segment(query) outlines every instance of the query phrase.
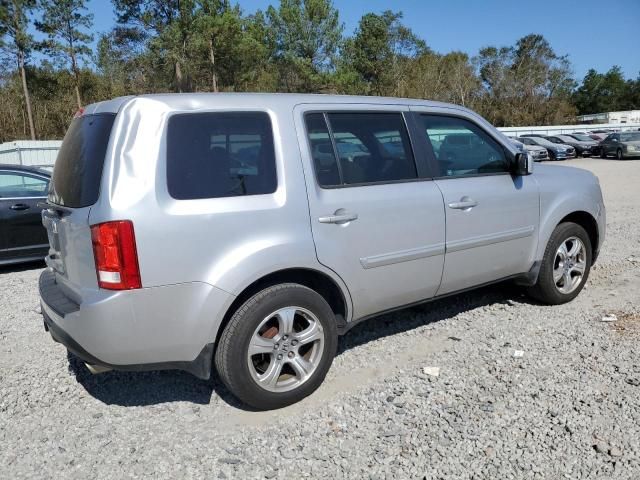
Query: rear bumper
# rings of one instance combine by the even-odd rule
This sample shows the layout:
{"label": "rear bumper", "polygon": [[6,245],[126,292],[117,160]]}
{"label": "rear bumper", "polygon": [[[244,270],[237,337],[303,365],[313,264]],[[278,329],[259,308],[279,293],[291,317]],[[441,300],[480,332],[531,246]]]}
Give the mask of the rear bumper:
{"label": "rear bumper", "polygon": [[173,369],[185,370],[201,378],[208,378],[210,374],[213,346],[222,317],[233,300],[233,296],[207,284],[198,282],[120,292],[97,291],[96,296],[77,304],[64,295],[55,280],[55,273],[47,268],[41,275],[39,284],[42,310],[45,323],[53,338],[87,363],[104,366],[118,370],[140,371],[144,370]]}

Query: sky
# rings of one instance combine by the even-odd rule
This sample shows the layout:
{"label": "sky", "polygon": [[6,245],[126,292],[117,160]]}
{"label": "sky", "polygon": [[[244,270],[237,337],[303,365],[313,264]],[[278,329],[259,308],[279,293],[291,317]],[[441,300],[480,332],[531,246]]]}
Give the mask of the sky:
{"label": "sky", "polygon": [[[356,29],[360,17],[367,12],[379,13],[387,9],[404,13],[403,23],[425,40],[430,48],[439,53],[461,50],[473,56],[484,46],[511,46],[520,38],[531,33],[542,34],[550,43],[555,52],[560,55],[567,55],[573,66],[575,78],[580,81],[591,67],[603,73],[616,64],[621,67],[625,77],[635,79],[640,76],[640,0],[403,0],[334,0],[334,5],[338,10],[348,36]],[[94,16],[95,32],[109,31],[115,22],[111,0],[89,0],[89,7]],[[278,0],[239,0],[239,4],[245,13],[252,13],[258,9],[266,9],[270,3],[276,5]]]}

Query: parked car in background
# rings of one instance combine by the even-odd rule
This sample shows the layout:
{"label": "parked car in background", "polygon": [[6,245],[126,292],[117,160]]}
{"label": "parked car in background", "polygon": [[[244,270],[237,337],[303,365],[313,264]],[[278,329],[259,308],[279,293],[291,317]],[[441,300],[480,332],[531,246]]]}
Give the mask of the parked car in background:
{"label": "parked car in background", "polygon": [[542,147],[547,150],[550,160],[564,160],[573,158],[576,156],[575,149],[569,145],[557,144],[551,142],[542,137],[534,135],[535,136],[524,135],[516,139],[527,145],[533,145]]}
{"label": "parked car in background", "polygon": [[43,317],[50,334],[94,369],[147,370],[175,368],[209,379],[214,364],[229,391],[253,408],[274,410],[302,399],[321,385],[337,351],[339,334],[378,314],[507,279],[527,287],[532,297],[549,304],[564,304],[579,295],[605,237],[606,214],[598,179],[587,170],[535,164],[489,123],[467,108],[418,100],[322,95],[252,94],[165,94],[120,98],[87,106],[72,122],[58,155],[43,220],[50,236],[51,249],[39,285]]}
{"label": "parked car in background", "polygon": [[572,138],[581,143],[585,148],[588,147],[589,149],[589,156],[599,155],[600,151],[600,140],[593,139],[589,135],[582,133],[574,133],[572,134],[567,134],[563,136]]}
{"label": "parked car in background", "polygon": [[640,157],[640,132],[621,132],[611,134],[604,140],[600,143],[600,154],[601,158],[606,158],[610,155],[614,155],[619,161],[627,158]]}
{"label": "parked car in background", "polygon": [[0,265],[40,260],[44,260],[49,248],[47,234],[42,224],[41,209],[37,202],[43,202],[47,196],[50,177],[49,173],[42,169],[15,165],[0,165]]}
{"label": "parked car in background", "polygon": [[587,137],[589,140],[578,140],[570,135],[559,134],[561,135],[545,136],[546,139],[553,143],[558,144],[571,145],[575,150],[577,156],[582,156],[584,157],[593,155],[593,150],[598,148],[598,143]]}
{"label": "parked car in background", "polygon": [[589,137],[591,139],[599,143],[599,142],[605,138],[606,138],[607,134],[590,132],[574,132],[570,135],[585,135]]}
{"label": "parked car in background", "polygon": [[529,145],[519,139],[515,138],[511,138],[512,142],[523,152],[527,152],[530,154],[534,161],[542,161],[550,159],[546,148],[537,145],[532,142],[531,141]]}

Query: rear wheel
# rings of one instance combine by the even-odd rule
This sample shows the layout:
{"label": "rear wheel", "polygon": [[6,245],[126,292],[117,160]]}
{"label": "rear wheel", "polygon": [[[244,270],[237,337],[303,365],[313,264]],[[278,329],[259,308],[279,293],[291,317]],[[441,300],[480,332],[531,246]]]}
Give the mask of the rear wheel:
{"label": "rear wheel", "polygon": [[280,408],[299,401],[317,389],[324,379],[335,355],[337,347],[337,331],[335,317],[330,307],[321,295],[305,286],[289,283],[266,288],[249,299],[236,311],[221,335],[215,357],[216,368],[222,380],[232,393],[245,403],[257,409],[264,410]]}
{"label": "rear wheel", "polygon": [[579,294],[587,280],[590,271],[592,255],[592,247],[588,234],[580,225],[570,222],[559,224],[552,234],[547,245],[542,262],[537,282],[534,286],[529,289],[529,294],[541,302],[549,304],[561,304],[571,301]]}
{"label": "rear wheel", "polygon": [[622,149],[618,148],[616,152],[616,158],[619,160],[623,160],[623,154]]}

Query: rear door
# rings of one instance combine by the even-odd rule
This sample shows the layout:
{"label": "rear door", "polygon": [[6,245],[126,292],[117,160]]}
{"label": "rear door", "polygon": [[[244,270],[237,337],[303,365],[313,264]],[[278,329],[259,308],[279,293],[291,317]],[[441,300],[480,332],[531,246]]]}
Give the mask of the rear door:
{"label": "rear door", "polygon": [[[438,295],[445,294],[483,284],[528,271],[533,264],[537,243],[539,219],[539,192],[537,183],[532,176],[513,176],[505,149],[493,136],[470,117],[430,113],[419,113],[416,117],[417,127],[428,144],[436,178],[435,182],[442,192],[446,214],[446,250],[443,276]],[[455,138],[466,137],[466,150],[462,151],[462,142],[456,141],[458,148],[452,151],[448,139],[451,135]]]}
{"label": "rear door", "polygon": [[51,207],[43,211],[42,222],[47,229],[50,247],[46,261],[56,272],[56,280],[66,294],[77,302],[81,300],[81,288],[86,287],[97,288],[97,282],[90,231],[88,220],[90,208],[98,200],[104,162],[115,117],[115,113],[100,113],[80,116],[73,120],[66,134],[55,163],[48,200]]}
{"label": "rear door", "polygon": [[305,171],[313,236],[319,261],[336,272],[347,283],[354,305],[354,317],[359,318],[388,309],[433,297],[440,283],[444,256],[444,213],[441,192],[428,177],[423,164],[416,164],[402,108],[390,107],[306,105],[296,108],[296,120]]}
{"label": "rear door", "polygon": [[46,177],[15,170],[0,170],[0,220],[2,235],[0,250],[0,259],[14,259],[22,257],[35,257],[40,255],[44,258],[47,248],[47,234],[42,225],[40,209],[37,204],[46,198],[49,183]]}

